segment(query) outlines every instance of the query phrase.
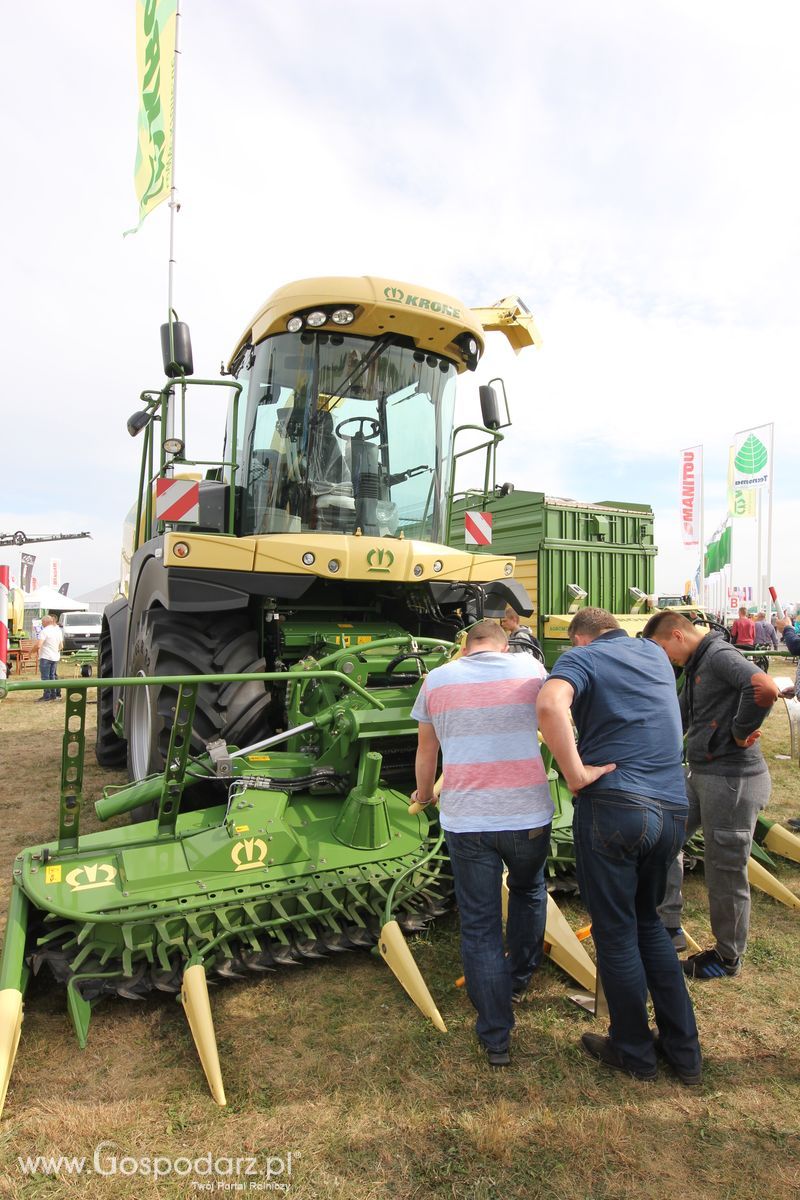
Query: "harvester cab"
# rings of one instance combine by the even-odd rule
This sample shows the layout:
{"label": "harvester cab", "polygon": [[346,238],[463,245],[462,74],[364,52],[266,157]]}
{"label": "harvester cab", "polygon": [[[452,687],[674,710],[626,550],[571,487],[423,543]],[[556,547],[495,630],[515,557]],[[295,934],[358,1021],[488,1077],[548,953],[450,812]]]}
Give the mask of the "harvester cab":
{"label": "harvester cab", "polygon": [[[496,308],[471,311],[453,297],[392,281],[367,277],[307,280],[278,289],[248,323],[219,381],[192,378],[192,350],[186,325],[175,320],[161,332],[167,382],[161,390],[143,393],[144,406],[127,423],[131,435],[143,434],[139,498],[126,532],[122,599],[106,611],[100,651],[101,675],[110,676],[283,670],[304,659],[396,635],[396,653],[410,651],[409,638],[425,636],[450,642],[464,626],[487,615],[500,616],[507,602],[527,614],[531,601],[513,577],[513,558],[453,550],[446,544],[457,461],[473,451],[485,453],[484,492],[496,490],[495,458],[509,416],[490,387],[481,387],[482,424],[454,427],[457,377],[475,369],[481,357],[487,328],[505,331],[516,350],[539,340],[532,316],[519,300],[504,300]],[[126,761],[132,779],[163,769],[176,690],[153,687],[142,693],[116,688],[101,699],[97,752],[103,766]],[[211,737],[226,737],[241,745],[287,726],[286,691],[246,681],[202,689],[191,747],[200,753]],[[223,387],[230,393],[222,458],[201,463],[188,457],[187,392],[198,387]],[[477,430],[478,445],[456,450],[457,435]],[[408,660],[394,682],[410,682]]]}

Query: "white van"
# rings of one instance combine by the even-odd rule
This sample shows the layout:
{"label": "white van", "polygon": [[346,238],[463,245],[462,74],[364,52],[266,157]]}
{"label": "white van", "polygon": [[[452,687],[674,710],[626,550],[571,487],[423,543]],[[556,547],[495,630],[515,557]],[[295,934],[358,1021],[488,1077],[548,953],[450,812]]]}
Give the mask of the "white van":
{"label": "white van", "polygon": [[89,612],[66,612],[61,614],[58,622],[63,634],[63,651],[71,651],[87,649],[96,649],[99,642],[102,623],[102,614]]}

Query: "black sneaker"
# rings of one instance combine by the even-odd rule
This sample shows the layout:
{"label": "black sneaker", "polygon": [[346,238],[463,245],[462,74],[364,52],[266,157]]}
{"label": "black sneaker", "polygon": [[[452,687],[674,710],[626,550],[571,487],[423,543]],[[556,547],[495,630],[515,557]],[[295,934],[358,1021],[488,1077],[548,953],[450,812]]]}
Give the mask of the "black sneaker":
{"label": "black sneaker", "polygon": [[685,933],[681,927],[667,927],[667,931],[672,941],[675,950],[679,953],[686,951],[688,947]]}
{"label": "black sneaker", "polygon": [[702,980],[737,976],[742,972],[741,959],[726,959],[721,956],[715,947],[689,956],[682,964],[684,972],[691,978]]}
{"label": "black sneaker", "polygon": [[512,991],[512,1004],[521,1004],[527,995],[527,987],[526,987],[515,990]]}
{"label": "black sneaker", "polygon": [[609,1038],[594,1034],[589,1033],[581,1035],[581,1046],[591,1057],[612,1068],[627,1074],[633,1078],[642,1081],[653,1081],[657,1076],[657,1067],[655,1066],[650,1070],[638,1070],[629,1068],[623,1061],[620,1053]]}
{"label": "black sneaker", "polygon": [[691,1071],[675,1063],[664,1049],[660,1036],[656,1034],[654,1041],[656,1052],[668,1065],[680,1081],[686,1086],[699,1086],[702,1082],[702,1064],[695,1070]]}
{"label": "black sneaker", "polygon": [[34,703],[50,702],[51,698],[49,697],[43,697],[45,696],[38,698]]}
{"label": "black sneaker", "polygon": [[510,1065],[510,1054],[508,1049],[500,1050],[493,1050],[486,1048],[486,1053],[487,1061],[489,1065],[496,1068],[503,1067]]}

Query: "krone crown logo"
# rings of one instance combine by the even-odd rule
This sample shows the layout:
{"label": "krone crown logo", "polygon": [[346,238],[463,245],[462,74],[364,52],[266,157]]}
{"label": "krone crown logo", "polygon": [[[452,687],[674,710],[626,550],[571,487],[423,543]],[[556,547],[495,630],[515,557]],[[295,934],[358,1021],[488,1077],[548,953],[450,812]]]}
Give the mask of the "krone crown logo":
{"label": "krone crown logo", "polygon": [[260,838],[246,838],[235,844],[231,850],[231,857],[237,872],[264,867],[267,856],[268,850],[266,843]]}

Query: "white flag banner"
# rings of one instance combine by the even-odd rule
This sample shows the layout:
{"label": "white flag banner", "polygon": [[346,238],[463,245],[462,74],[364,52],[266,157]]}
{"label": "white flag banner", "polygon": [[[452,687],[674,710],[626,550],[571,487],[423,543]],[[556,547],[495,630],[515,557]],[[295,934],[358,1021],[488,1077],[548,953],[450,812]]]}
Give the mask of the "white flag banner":
{"label": "white flag banner", "polygon": [[702,474],[702,446],[696,446],[681,451],[680,481],[680,506],[683,546],[698,546],[700,539],[700,505]]}
{"label": "white flag banner", "polygon": [[772,467],[772,447],[773,425],[770,424],[737,433],[734,442],[733,474],[732,485],[734,490],[740,490],[769,487]]}

